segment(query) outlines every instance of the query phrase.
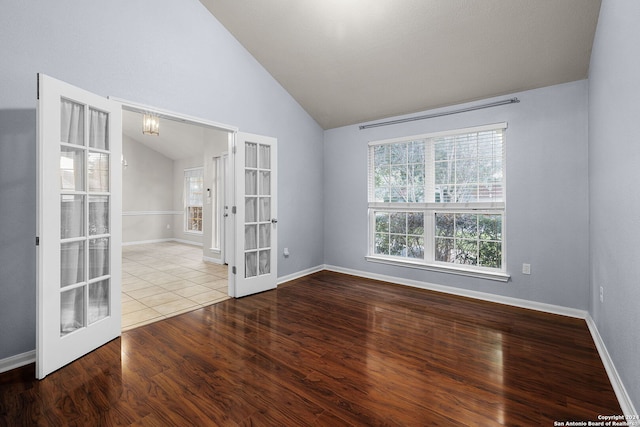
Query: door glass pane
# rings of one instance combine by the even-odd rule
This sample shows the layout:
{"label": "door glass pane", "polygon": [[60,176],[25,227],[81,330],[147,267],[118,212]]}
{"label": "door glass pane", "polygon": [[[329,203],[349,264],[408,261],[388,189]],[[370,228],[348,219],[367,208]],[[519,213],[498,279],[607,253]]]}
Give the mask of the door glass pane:
{"label": "door glass pane", "polygon": [[61,195],[61,239],[66,239],[84,236],[85,232],[84,227],[84,196],[80,195]]}
{"label": "door glass pane", "polygon": [[262,145],[262,143],[259,147],[259,167],[262,169],[270,169],[270,148],[272,148],[268,145]]}
{"label": "door glass pane", "polygon": [[245,222],[257,222],[257,197],[245,197]]}
{"label": "door glass pane", "polygon": [[88,152],[88,169],[89,191],[96,192],[109,192],[109,155],[104,153]]}
{"label": "door glass pane", "polygon": [[88,325],[104,318],[108,317],[110,313],[109,308],[109,279],[89,284],[89,292],[88,317]]}
{"label": "door glass pane", "polygon": [[257,248],[257,225],[245,225],[245,250],[252,250]]}
{"label": "door glass pane", "polygon": [[271,231],[271,223],[267,223],[269,224],[260,224],[259,227],[259,248],[269,248],[271,245],[270,233]]}
{"label": "door glass pane", "polygon": [[245,142],[245,166],[251,168],[257,168],[257,144],[248,142]]}
{"label": "door glass pane", "polygon": [[257,252],[245,253],[245,277],[253,277],[257,276]]}
{"label": "door glass pane", "polygon": [[89,196],[89,235],[100,235],[109,233],[109,196]]}
{"label": "door glass pane", "polygon": [[262,195],[269,195],[271,194],[270,189],[270,183],[271,173],[268,171],[261,171],[260,174],[260,189],[259,194]]}
{"label": "door glass pane", "polygon": [[98,239],[93,239],[89,240],[89,279],[93,279],[99,277],[109,275],[109,238],[100,238]]}
{"label": "door glass pane", "polygon": [[259,274],[261,275],[270,273],[270,250],[259,251]]}
{"label": "door glass pane", "polygon": [[76,241],[78,242],[61,243],[61,287],[63,287],[85,281],[84,269],[85,261],[85,241]]}
{"label": "door glass pane", "polygon": [[260,197],[259,200],[259,221],[263,222],[264,221],[270,221],[271,217],[271,213],[270,206],[271,199],[268,197]]}
{"label": "door glass pane", "polygon": [[64,191],[84,191],[84,151],[81,149],[77,149],[63,146],[61,147],[60,162],[60,188]]}
{"label": "door glass pane", "polygon": [[108,120],[108,113],[103,112],[92,109],[90,109],[89,116],[89,147],[96,148],[105,150],[109,150]]}
{"label": "door glass pane", "polygon": [[60,333],[62,337],[84,326],[84,286],[67,291],[61,292],[60,321]]}
{"label": "door glass pane", "polygon": [[253,170],[245,170],[245,195],[257,195],[257,171]]}
{"label": "door glass pane", "polygon": [[61,99],[61,134],[60,136],[61,142],[78,145],[84,145],[84,106],[64,99]]}

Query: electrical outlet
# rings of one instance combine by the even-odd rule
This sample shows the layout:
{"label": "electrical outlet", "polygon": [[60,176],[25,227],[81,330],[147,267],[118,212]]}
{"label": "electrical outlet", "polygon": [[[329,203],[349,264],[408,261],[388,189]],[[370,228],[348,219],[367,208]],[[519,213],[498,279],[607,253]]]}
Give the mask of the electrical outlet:
{"label": "electrical outlet", "polygon": [[603,303],[604,297],[604,290],[603,286],[600,286],[599,291],[599,298],[601,303]]}
{"label": "electrical outlet", "polygon": [[526,263],[523,263],[522,268],[522,273],[526,275],[530,275],[531,273],[531,265]]}

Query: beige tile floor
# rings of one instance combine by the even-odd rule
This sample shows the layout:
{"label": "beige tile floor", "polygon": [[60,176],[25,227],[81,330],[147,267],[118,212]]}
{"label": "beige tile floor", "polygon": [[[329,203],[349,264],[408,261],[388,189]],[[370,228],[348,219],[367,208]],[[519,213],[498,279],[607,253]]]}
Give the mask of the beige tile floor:
{"label": "beige tile floor", "polygon": [[228,299],[227,266],[209,263],[202,261],[202,251],[200,247],[174,242],[159,243],[124,246],[122,250],[122,330],[127,330],[203,307]]}

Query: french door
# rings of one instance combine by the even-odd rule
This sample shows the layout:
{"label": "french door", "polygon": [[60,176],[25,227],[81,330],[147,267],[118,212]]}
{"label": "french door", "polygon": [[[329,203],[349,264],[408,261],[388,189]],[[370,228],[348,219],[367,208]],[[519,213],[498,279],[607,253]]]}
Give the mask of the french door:
{"label": "french door", "polygon": [[235,297],[241,297],[275,288],[277,283],[277,159],[276,150],[278,141],[274,138],[237,132],[236,137],[235,171],[236,183],[235,201],[236,205],[236,228],[235,275]]}
{"label": "french door", "polygon": [[38,78],[38,223],[38,266],[36,375],[39,379],[121,335],[121,107],[118,103],[41,74]]}

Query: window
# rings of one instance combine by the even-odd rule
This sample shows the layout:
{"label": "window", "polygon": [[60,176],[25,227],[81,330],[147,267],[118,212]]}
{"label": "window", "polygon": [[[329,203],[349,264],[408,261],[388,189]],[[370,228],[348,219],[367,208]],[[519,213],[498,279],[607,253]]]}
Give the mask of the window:
{"label": "window", "polygon": [[447,271],[458,271],[462,273],[506,280],[504,235],[505,213],[504,134],[506,123],[399,139],[371,142],[369,146],[369,260]]}
{"label": "window", "polygon": [[220,225],[222,221],[222,217],[223,213],[221,207],[223,204],[222,192],[220,190],[222,187],[222,176],[221,157],[217,156],[212,158],[212,166],[211,171],[213,180],[210,193],[208,195],[211,201],[212,209],[213,215],[212,213],[211,242],[211,250],[220,251],[220,245],[221,229]]}
{"label": "window", "polygon": [[203,196],[203,183],[204,179],[203,168],[186,169],[184,173],[185,179],[185,232],[189,232],[201,234],[203,229],[202,228]]}

